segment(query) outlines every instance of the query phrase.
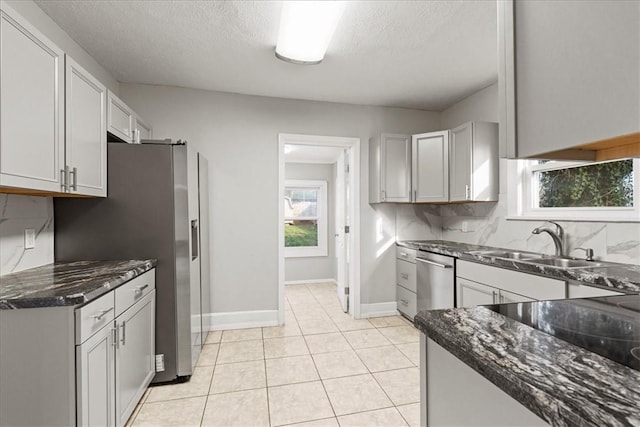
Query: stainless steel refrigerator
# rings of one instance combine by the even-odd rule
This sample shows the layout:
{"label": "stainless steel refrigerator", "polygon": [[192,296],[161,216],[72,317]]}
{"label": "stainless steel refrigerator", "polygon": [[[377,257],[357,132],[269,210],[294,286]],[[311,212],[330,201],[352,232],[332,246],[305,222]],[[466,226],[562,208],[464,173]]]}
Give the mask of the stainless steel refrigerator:
{"label": "stainless steel refrigerator", "polygon": [[190,264],[193,256],[197,256],[199,241],[190,247],[190,233],[194,233],[188,212],[187,147],[180,143],[173,144],[168,140],[140,144],[108,143],[108,197],[99,199],[55,199],[55,257],[56,261],[141,259],[155,258],[159,261],[156,270],[156,353],[156,361],[164,359],[164,370],[158,370],[153,383],[187,380],[192,373],[193,363],[200,349],[201,340],[194,340],[194,335],[199,335],[202,329],[199,307],[200,289],[191,287],[199,281],[190,281]]}

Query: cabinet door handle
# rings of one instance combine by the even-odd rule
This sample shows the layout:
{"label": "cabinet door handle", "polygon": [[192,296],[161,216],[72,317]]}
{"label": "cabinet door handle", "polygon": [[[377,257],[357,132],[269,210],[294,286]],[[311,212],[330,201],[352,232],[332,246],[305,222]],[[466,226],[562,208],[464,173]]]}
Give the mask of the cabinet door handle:
{"label": "cabinet door handle", "polygon": [[68,171],[68,167],[64,167],[66,168],[60,170],[61,174],[61,181],[60,179],[61,184],[61,188],[62,192],[67,192],[68,190],[68,182],[67,177]]}
{"label": "cabinet door handle", "polygon": [[101,320],[106,314],[112,310],[114,310],[114,307],[111,307],[107,309],[102,309],[99,314],[97,314],[90,317],[94,318],[96,322],[97,321]]}
{"label": "cabinet door handle", "polygon": [[439,263],[432,261],[420,258],[416,258],[417,261],[431,265],[446,269],[448,268],[452,268],[452,265],[445,264]]}
{"label": "cabinet door handle", "polygon": [[413,191],[414,195],[413,200],[414,202],[417,201],[417,189]]}
{"label": "cabinet door handle", "polygon": [[406,280],[408,280],[409,276],[408,273],[401,273],[401,277]]}
{"label": "cabinet door handle", "polygon": [[386,193],[383,189],[381,192],[381,201],[383,201],[383,203],[386,199]]}
{"label": "cabinet door handle", "polygon": [[111,340],[112,338],[111,345],[116,348],[117,348],[118,344],[117,334],[118,328],[116,327],[111,329]]}
{"label": "cabinet door handle", "polygon": [[74,167],[71,172],[68,173],[73,176],[71,187],[71,190],[76,191],[77,191],[77,173],[78,175],[77,169],[78,168]]}
{"label": "cabinet door handle", "polygon": [[497,291],[496,293],[496,291],[492,291],[492,293],[493,303],[496,304]]}
{"label": "cabinet door handle", "polygon": [[126,331],[126,323],[127,322],[123,321],[121,326],[122,328],[122,336],[120,341],[123,347],[125,345]]}
{"label": "cabinet door handle", "polygon": [[136,288],[134,292],[135,296],[135,298],[137,298],[141,296],[144,290],[145,289],[149,287],[149,284],[145,284]]}
{"label": "cabinet door handle", "polygon": [[465,199],[468,200],[470,199],[470,187],[469,185],[465,185]]}

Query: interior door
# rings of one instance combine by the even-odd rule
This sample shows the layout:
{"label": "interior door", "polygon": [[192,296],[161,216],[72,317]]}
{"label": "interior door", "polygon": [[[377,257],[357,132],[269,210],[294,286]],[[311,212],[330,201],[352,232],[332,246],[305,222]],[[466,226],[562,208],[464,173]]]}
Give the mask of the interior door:
{"label": "interior door", "polygon": [[348,224],[348,180],[347,165],[348,165],[347,152],[345,149],[338,159],[336,163],[335,220],[335,244],[336,264],[337,292],[343,311],[348,313],[348,292],[347,294],[349,273],[348,266],[348,233],[345,232]]}

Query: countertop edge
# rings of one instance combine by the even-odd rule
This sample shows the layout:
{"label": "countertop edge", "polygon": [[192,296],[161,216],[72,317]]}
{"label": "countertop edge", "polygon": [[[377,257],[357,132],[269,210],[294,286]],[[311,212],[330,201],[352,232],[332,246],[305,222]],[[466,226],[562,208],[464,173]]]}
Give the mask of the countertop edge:
{"label": "countertop edge", "polygon": [[[137,264],[129,269],[107,280],[102,284],[86,293],[78,293],[67,295],[37,297],[29,298],[28,296],[22,297],[11,298],[0,300],[0,310],[26,309],[33,308],[58,307],[72,307],[77,308],[86,304],[119,287],[137,277],[157,267],[157,259],[147,259],[145,260],[125,260],[128,262],[137,262]],[[37,268],[49,267],[57,264],[55,263],[42,266],[11,274],[17,274],[28,272]],[[78,271],[84,268],[89,269],[89,266],[78,267]]]}

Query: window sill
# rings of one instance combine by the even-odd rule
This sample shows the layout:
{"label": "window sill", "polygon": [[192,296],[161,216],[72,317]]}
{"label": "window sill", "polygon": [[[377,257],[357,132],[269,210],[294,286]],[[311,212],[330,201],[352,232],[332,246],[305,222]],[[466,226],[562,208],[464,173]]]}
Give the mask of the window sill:
{"label": "window sill", "polygon": [[285,247],[285,251],[284,254],[285,258],[293,258],[316,257],[324,257],[328,256],[328,252],[325,248],[311,247],[305,247],[289,248]]}
{"label": "window sill", "polygon": [[528,215],[510,215],[506,216],[506,220],[511,221],[545,221],[549,220],[567,222],[606,222],[613,223],[611,222],[622,223],[640,223],[640,218],[624,217],[611,217],[607,216],[591,217],[583,217],[577,216],[567,217],[560,215],[560,216],[545,214],[544,216]]}

